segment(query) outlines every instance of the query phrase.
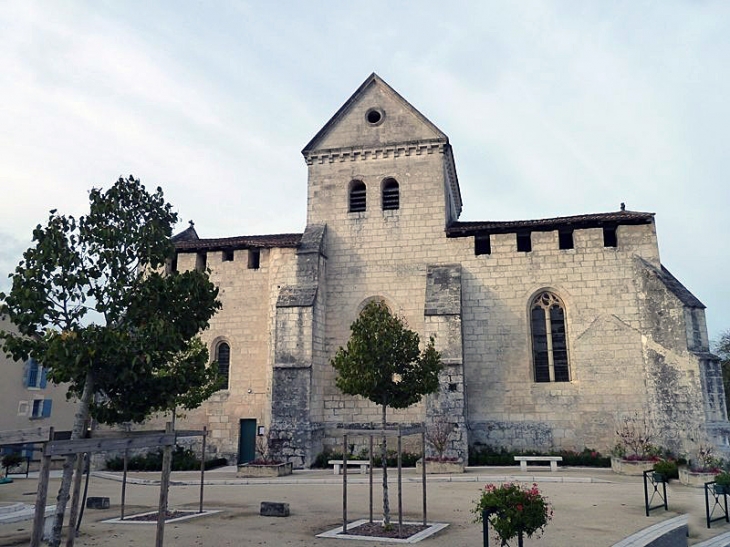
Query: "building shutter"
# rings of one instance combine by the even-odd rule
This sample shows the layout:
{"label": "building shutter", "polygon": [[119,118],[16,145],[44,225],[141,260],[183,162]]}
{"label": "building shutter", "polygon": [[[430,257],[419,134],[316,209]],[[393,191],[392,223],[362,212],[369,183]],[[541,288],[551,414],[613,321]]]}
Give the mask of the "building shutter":
{"label": "building shutter", "polygon": [[50,417],[51,413],[52,403],[53,401],[50,399],[44,399],[43,402],[42,417]]}
{"label": "building shutter", "polygon": [[45,367],[41,367],[41,373],[40,384],[39,386],[41,389],[46,388],[47,384],[47,371]]}

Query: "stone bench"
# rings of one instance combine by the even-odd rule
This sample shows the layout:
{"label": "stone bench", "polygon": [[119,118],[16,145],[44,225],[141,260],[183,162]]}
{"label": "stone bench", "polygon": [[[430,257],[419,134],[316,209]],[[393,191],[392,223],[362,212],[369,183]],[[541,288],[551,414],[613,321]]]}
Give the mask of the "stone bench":
{"label": "stone bench", "polygon": [[[370,463],[368,460],[349,460],[348,458],[347,463],[348,466],[360,466],[360,474],[367,474]],[[344,463],[344,460],[329,460],[328,464],[334,466],[334,474],[339,476],[342,467]]]}
{"label": "stone bench", "polygon": [[550,462],[550,468],[551,472],[557,472],[557,462],[560,462],[564,459],[560,456],[514,456],[514,460],[520,463],[520,469],[523,473],[527,471],[527,462]]}

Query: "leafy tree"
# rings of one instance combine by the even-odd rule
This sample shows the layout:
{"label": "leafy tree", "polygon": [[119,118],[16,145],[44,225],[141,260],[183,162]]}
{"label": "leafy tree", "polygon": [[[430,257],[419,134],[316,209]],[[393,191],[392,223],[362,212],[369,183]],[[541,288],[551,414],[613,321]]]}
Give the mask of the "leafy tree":
{"label": "leafy tree", "polygon": [[422,352],[419,347],[419,334],[406,328],[402,319],[392,314],[384,302],[374,301],[367,304],[351,327],[351,335],[346,348],[339,348],[331,363],[337,372],[336,385],[345,394],[362,396],[377,404],[382,406],[382,419],[383,435],[381,447],[381,454],[383,473],[383,525],[390,527],[390,514],[387,477],[387,451],[385,431],[387,424],[387,408],[406,408],[420,401],[423,395],[435,392],[439,386],[439,373],[442,368],[439,352],[435,350],[433,336]]}
{"label": "leafy tree", "polygon": [[730,329],[721,335],[720,340],[716,344],[715,351],[720,358],[721,367],[726,400],[726,407],[730,410]]}
{"label": "leafy tree", "polygon": [[[90,416],[106,424],[128,421],[140,422],[153,412],[200,406],[219,386],[216,370],[208,365],[208,351],[197,336],[220,307],[217,290],[205,272],[190,271],[165,275],[162,268],[175,251],[170,238],[178,217],[159,189],[150,194],[138,180],[131,177],[118,180],[109,190],[91,189],[89,214],[78,218],[61,215],[52,210],[45,226],[38,225],[33,232],[33,243],[11,276],[12,286],[8,294],[0,293],[0,315],[8,317],[17,327],[20,334],[0,333],[3,351],[17,360],[35,359],[48,369],[48,378],[55,383],[68,383],[68,396],[80,399],[72,430],[72,440],[81,437]],[[59,546],[63,518],[69,495],[75,457],[68,458],[64,466],[51,545]]]}

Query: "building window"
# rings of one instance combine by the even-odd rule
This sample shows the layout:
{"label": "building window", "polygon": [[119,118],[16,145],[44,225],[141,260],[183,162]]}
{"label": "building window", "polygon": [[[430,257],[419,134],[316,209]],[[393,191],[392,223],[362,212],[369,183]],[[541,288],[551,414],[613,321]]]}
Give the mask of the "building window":
{"label": "building window", "polygon": [[574,249],[573,230],[571,229],[569,230],[563,230],[559,231],[559,249],[562,250]]}
{"label": "building window", "polygon": [[248,269],[259,269],[260,265],[260,249],[249,249],[248,254]]}
{"label": "building window", "polygon": [[603,231],[604,247],[617,247],[617,228],[614,226],[604,226]]}
{"label": "building window", "polygon": [[475,255],[487,255],[491,254],[491,244],[489,235],[485,235],[483,236],[476,236],[474,240],[474,249]]}
{"label": "building window", "polygon": [[47,370],[39,364],[36,360],[31,358],[26,363],[24,369],[24,384],[26,388],[35,389],[42,389],[46,387],[47,383]]}
{"label": "building window", "polygon": [[52,404],[52,399],[34,399],[33,402],[31,418],[45,418],[51,416]]}
{"label": "building window", "polygon": [[28,416],[29,408],[29,402],[27,401],[19,401],[18,407],[18,411],[17,415],[20,416],[26,417]]}
{"label": "building window", "polygon": [[350,183],[349,198],[349,212],[362,212],[366,210],[366,185],[361,181],[355,180]]}
{"label": "building window", "polygon": [[531,235],[530,231],[525,233],[520,233],[516,234],[517,248],[517,252],[531,252]]}
{"label": "building window", "polygon": [[221,389],[228,389],[229,385],[230,361],[230,348],[229,344],[225,342],[221,342],[216,349],[216,360],[218,364],[218,370],[219,374],[224,380]]}
{"label": "building window", "polygon": [[383,181],[382,192],[382,210],[395,210],[399,209],[399,184],[394,178],[388,178]]}
{"label": "building window", "polygon": [[200,272],[204,272],[207,268],[207,252],[198,252],[196,255],[196,271]]}
{"label": "building window", "polygon": [[553,293],[543,292],[538,294],[532,302],[531,309],[531,323],[534,372],[534,378],[536,382],[570,382],[566,334],[565,310],[563,304]]}
{"label": "building window", "polygon": [[222,260],[223,262],[232,261],[234,260],[234,251],[232,250],[223,250],[222,253]]}
{"label": "building window", "polygon": [[178,265],[177,264],[177,252],[170,258],[166,259],[165,264],[165,271],[167,275],[171,275],[173,273],[177,272]]}

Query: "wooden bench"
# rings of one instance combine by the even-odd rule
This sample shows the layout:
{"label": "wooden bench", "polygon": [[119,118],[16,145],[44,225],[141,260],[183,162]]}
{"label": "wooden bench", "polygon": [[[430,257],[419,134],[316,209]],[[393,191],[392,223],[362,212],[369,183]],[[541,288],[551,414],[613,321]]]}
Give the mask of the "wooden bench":
{"label": "wooden bench", "polygon": [[[349,460],[348,458],[347,463],[348,466],[360,466],[360,474],[367,474],[370,462],[367,460]],[[343,460],[329,460],[328,463],[330,465],[334,465],[334,474],[339,476],[341,468],[343,465]]]}
{"label": "wooden bench", "polygon": [[551,472],[557,472],[557,462],[560,462],[564,459],[560,456],[514,456],[514,460],[520,462],[520,469],[523,473],[527,471],[527,462],[550,462],[550,468]]}

